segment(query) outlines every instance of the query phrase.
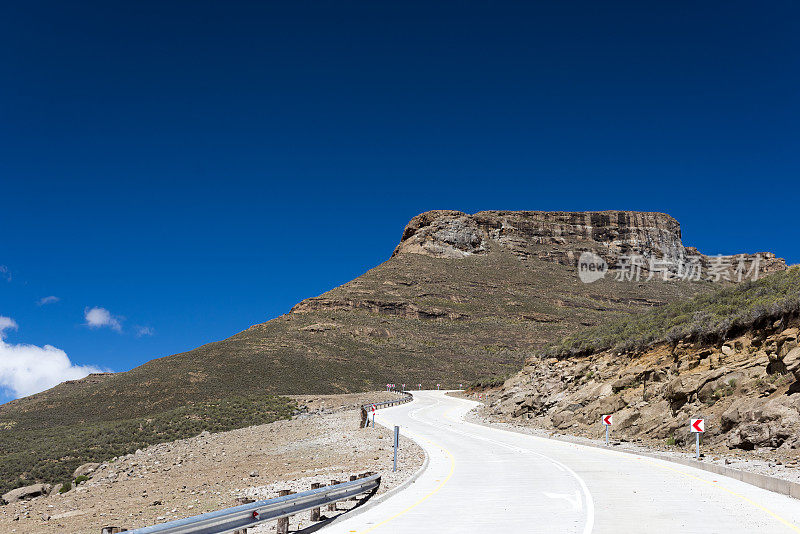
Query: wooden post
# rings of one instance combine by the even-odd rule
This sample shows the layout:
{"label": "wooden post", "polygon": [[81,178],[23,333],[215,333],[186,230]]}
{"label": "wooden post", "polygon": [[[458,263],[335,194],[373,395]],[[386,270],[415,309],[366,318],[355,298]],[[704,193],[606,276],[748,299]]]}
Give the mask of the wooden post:
{"label": "wooden post", "polygon": [[[237,506],[241,505],[248,504],[255,502],[255,500],[251,498],[245,497],[236,497],[236,504]],[[247,528],[243,529],[240,529],[233,532],[233,534],[247,534]]]}
{"label": "wooden post", "polygon": [[360,428],[365,428],[367,424],[367,420],[368,416],[366,409],[362,405],[361,410],[361,417]]}
{"label": "wooden post", "polygon": [[[289,524],[289,517],[285,517],[277,519],[277,525],[276,530],[277,534],[288,534]],[[289,490],[280,490],[278,493],[279,497],[290,495],[292,492]]]}
{"label": "wooden post", "polygon": [[[329,511],[336,511],[337,509],[337,503],[335,502],[333,503],[328,504],[327,509]],[[342,483],[338,480],[331,480],[329,485],[336,485]]]}
{"label": "wooden post", "polygon": [[106,527],[102,527],[101,532],[101,534],[117,534],[121,532],[126,532],[129,530],[128,529],[117,527],[112,526],[108,526]]}
{"label": "wooden post", "polygon": [[[320,519],[320,508],[313,508],[310,513],[310,520],[313,521],[319,521]],[[321,483],[313,483],[312,482],[311,487],[312,490],[317,489],[323,486]]]}
{"label": "wooden post", "polygon": [[[357,480],[358,477],[356,475],[352,475],[348,478],[351,482]],[[357,500],[357,496],[354,496],[349,499],[349,500],[353,501]]]}

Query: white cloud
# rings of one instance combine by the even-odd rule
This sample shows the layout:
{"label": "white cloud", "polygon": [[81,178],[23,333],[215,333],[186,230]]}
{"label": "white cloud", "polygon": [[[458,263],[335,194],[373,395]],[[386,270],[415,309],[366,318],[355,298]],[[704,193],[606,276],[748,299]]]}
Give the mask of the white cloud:
{"label": "white cloud", "polygon": [[92,328],[98,328],[107,327],[121,333],[122,327],[121,322],[119,318],[111,314],[108,310],[101,307],[93,307],[91,308],[86,308],[84,313],[85,315],[86,325]]}
{"label": "white cloud", "polygon": [[17,323],[11,318],[0,316],[0,387],[16,398],[33,394],[50,388],[66,380],[73,380],[85,377],[90,373],[102,371],[92,366],[73,365],[64,351],[50,345],[46,345],[42,347],[24,344],[13,344],[5,342],[5,330],[17,329]]}
{"label": "white cloud", "polygon": [[138,325],[135,327],[136,331],[136,337],[150,336],[154,335],[154,329],[148,326],[140,326]]}
{"label": "white cloud", "polygon": [[4,340],[6,335],[5,330],[18,330],[18,325],[11,317],[0,316],[0,340]]}
{"label": "white cloud", "polygon": [[3,265],[0,265],[0,278],[4,278],[7,282],[11,282],[12,278],[11,273],[7,266]]}
{"label": "white cloud", "polygon": [[44,297],[38,300],[37,303],[40,306],[59,302],[61,298],[54,296],[50,296]]}

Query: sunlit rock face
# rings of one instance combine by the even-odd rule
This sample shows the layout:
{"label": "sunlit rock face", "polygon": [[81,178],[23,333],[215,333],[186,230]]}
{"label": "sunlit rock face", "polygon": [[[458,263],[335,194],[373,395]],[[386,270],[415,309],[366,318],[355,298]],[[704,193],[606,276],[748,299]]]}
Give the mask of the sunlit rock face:
{"label": "sunlit rock face", "polygon": [[[483,211],[472,215],[450,210],[437,210],[423,213],[413,218],[405,228],[402,238],[393,255],[413,253],[445,258],[463,258],[468,256],[486,254],[494,247],[501,247],[524,259],[531,256],[573,266],[582,251],[595,252],[612,266],[618,264],[621,258],[636,255],[643,258],[643,270],[649,270],[650,260],[657,258],[665,262],[668,270],[678,273],[680,264],[694,261],[707,268],[715,259],[682,244],[680,224],[672,217],[664,213],[621,211],[574,212],[512,211]],[[786,269],[785,262],[771,253],[760,253],[760,272],[767,273]],[[733,264],[742,259],[751,264],[756,254],[721,256],[723,261]]]}

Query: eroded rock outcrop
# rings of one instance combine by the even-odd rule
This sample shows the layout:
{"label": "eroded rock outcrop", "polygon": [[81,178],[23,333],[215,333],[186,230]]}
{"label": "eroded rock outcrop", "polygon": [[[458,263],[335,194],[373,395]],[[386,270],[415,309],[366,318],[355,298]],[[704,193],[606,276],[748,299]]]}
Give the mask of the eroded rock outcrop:
{"label": "eroded rock outcrop", "polygon": [[446,319],[455,320],[467,318],[465,314],[430,306],[426,307],[407,302],[399,302],[379,301],[371,299],[357,300],[340,300],[323,297],[312,297],[299,303],[292,308],[291,313],[304,313],[321,310],[332,311],[367,310],[379,314],[397,316],[416,319]]}
{"label": "eroded rock outcrop", "polygon": [[521,372],[508,380],[501,391],[492,398],[488,411],[495,416],[522,419],[535,426],[584,435],[596,435],[600,415],[615,414],[614,434],[625,439],[650,438],[682,443],[689,439],[688,422],[690,418],[701,414],[707,419],[705,440],[727,448],[749,450],[763,448],[787,450],[800,448],[800,394],[800,353],[797,327],[778,320],[772,325],[711,346],[700,343],[681,342],[674,345],[662,344],[637,354],[625,354],[609,351],[584,357],[530,361]]}

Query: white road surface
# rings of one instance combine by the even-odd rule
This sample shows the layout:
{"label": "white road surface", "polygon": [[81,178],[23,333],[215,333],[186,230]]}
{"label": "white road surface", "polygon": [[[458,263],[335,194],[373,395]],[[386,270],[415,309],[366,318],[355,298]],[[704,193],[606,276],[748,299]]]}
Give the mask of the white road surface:
{"label": "white road surface", "polygon": [[463,417],[476,403],[447,396],[439,391],[416,392],[413,403],[378,411],[376,422],[389,427],[399,424],[402,433],[416,440],[428,452],[429,467],[412,485],[367,511],[324,528],[325,534],[504,533],[726,533],[769,534],[800,533],[800,500],[763,490],[726,477],[664,461],[484,427],[463,421]]}

